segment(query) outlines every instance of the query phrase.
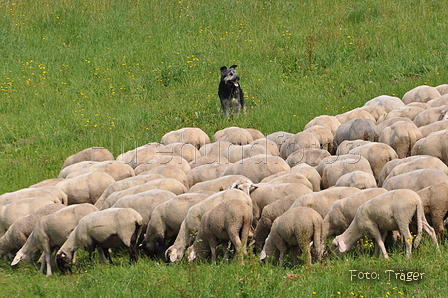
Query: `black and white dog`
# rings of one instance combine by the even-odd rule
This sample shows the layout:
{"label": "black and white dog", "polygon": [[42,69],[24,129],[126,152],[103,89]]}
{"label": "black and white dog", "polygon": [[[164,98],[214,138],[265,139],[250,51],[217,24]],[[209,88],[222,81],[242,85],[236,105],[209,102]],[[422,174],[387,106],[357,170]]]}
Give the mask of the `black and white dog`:
{"label": "black and white dog", "polygon": [[220,99],[222,111],[222,116],[227,118],[229,109],[233,109],[234,117],[237,117],[241,108],[244,112],[244,95],[242,90],[238,82],[240,78],[237,73],[236,69],[237,65],[233,65],[228,68],[225,66],[221,67],[221,80],[219,86],[218,94]]}

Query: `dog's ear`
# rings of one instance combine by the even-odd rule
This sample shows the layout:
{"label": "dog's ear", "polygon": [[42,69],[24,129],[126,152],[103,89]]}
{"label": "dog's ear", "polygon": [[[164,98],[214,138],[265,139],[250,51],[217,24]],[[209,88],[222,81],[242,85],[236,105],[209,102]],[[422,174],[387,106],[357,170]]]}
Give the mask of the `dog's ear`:
{"label": "dog's ear", "polygon": [[238,65],[233,65],[229,67],[235,69],[237,66]]}
{"label": "dog's ear", "polygon": [[223,72],[228,69],[226,68],[228,67],[224,66],[220,68],[220,71]]}

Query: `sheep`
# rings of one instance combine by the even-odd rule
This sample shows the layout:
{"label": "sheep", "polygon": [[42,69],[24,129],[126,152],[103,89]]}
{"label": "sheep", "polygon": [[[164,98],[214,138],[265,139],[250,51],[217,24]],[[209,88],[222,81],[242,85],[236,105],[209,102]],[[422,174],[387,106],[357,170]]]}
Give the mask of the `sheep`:
{"label": "sheep", "polygon": [[144,175],[148,175],[157,174],[161,175],[167,178],[173,178],[181,182],[187,189],[189,188],[189,184],[188,180],[187,175],[183,170],[178,167],[170,165],[165,165],[167,166],[159,166],[150,170],[146,172],[144,172]]}
{"label": "sheep", "polygon": [[87,168],[99,163],[100,162],[88,161],[82,161],[68,166],[62,169],[61,170],[58,175],[58,178],[65,178],[72,173],[76,172],[85,168]]}
{"label": "sheep", "polygon": [[74,178],[83,174],[95,172],[103,172],[108,174],[116,181],[124,179],[135,176],[135,173],[132,167],[127,164],[123,163],[119,161],[108,161],[104,162],[100,162],[93,165],[89,167],[81,169],[77,171],[71,173],[64,178],[69,179]]}
{"label": "sheep", "polygon": [[387,190],[382,188],[372,188],[359,191],[346,197],[336,201],[332,204],[328,212],[323,220],[323,229],[322,240],[325,242],[328,237],[339,235],[343,233],[349,226],[356,214],[357,208],[365,202],[383,193],[387,192]]}
{"label": "sheep", "polygon": [[173,143],[180,143],[178,142],[191,144],[198,149],[203,146],[210,143],[210,139],[204,131],[199,128],[189,127],[185,127],[187,128],[182,128],[178,130],[169,132],[162,136],[160,143],[165,145]]}
{"label": "sheep", "polygon": [[385,95],[381,95],[370,100],[365,103],[364,106],[373,106],[377,105],[383,107],[383,109],[387,112],[389,112],[395,109],[405,105],[400,98],[393,96]]}
{"label": "sheep", "polygon": [[389,190],[402,189],[404,188],[416,191],[435,184],[448,183],[448,176],[440,170],[434,169],[421,169],[405,173],[394,176],[385,180],[382,187]]}
{"label": "sheep", "polygon": [[313,134],[309,132],[300,132],[285,140],[285,141],[280,148],[280,156],[285,159],[292,153],[298,150],[302,150],[306,148],[313,148],[320,149],[320,143],[318,138]]}
{"label": "sheep", "polygon": [[423,111],[416,116],[413,121],[417,127],[419,127],[423,126],[442,120],[448,111],[448,105],[441,105],[443,106],[433,107],[428,109],[424,111]]}
{"label": "sheep", "polygon": [[14,266],[23,259],[33,259],[34,254],[38,251],[43,251],[43,256],[40,271],[43,274],[45,267],[47,271],[47,276],[52,274],[50,258],[53,250],[63,244],[77,225],[79,220],[88,214],[99,210],[92,205],[87,203],[81,204],[68,206],[53,213],[42,217],[37,221],[34,229],[28,238],[25,243],[17,253],[11,265]]}
{"label": "sheep", "polygon": [[360,108],[350,110],[342,114],[341,114],[335,116],[339,121],[342,125],[352,120],[359,119],[365,119],[370,120],[374,123],[376,124],[376,120],[374,116],[369,112]]}
{"label": "sheep", "polygon": [[355,140],[360,139],[366,141],[378,141],[379,135],[378,129],[375,124],[375,122],[370,119],[362,118],[355,118],[339,126],[335,133],[334,138],[334,147],[337,148],[342,141],[347,140]]}
{"label": "sheep", "polygon": [[445,130],[448,130],[448,121],[446,121],[447,119],[442,120],[444,121],[437,121],[433,123],[423,126],[419,127],[419,129],[422,134],[422,138],[425,138],[430,134],[434,132]]}
{"label": "sheep", "polygon": [[66,178],[49,178],[51,179],[46,179],[42,181],[37,183],[30,186],[28,187],[31,188],[37,188],[49,186],[54,186],[58,183],[64,180]]}
{"label": "sheep", "polygon": [[225,150],[228,146],[232,145],[232,143],[227,141],[216,141],[216,142],[208,144],[206,144],[199,149],[199,151],[202,157],[207,156],[218,155],[222,154],[220,153]]}
{"label": "sheep", "polygon": [[411,123],[413,124],[412,120],[406,117],[394,117],[383,121],[381,123],[377,123],[377,127],[381,137],[381,135],[384,129],[391,126],[395,123],[400,121],[402,122]]}
{"label": "sheep", "polygon": [[[353,155],[357,159],[341,159],[341,156],[337,156],[340,158],[332,163],[326,164],[323,170],[322,175],[322,188],[325,189],[335,185],[336,181],[343,175],[357,170],[366,172],[373,175],[373,172],[371,168],[370,164],[366,158],[361,155]],[[321,163],[325,161],[325,159],[321,161]]]}
{"label": "sheep", "polygon": [[230,200],[221,203],[217,206],[205,213],[202,217],[198,233],[189,254],[188,261],[192,261],[197,257],[205,258],[211,252],[211,262],[216,263],[216,248],[219,243],[230,241],[235,248],[234,259],[240,258],[240,264],[244,264],[243,256],[247,254],[246,248],[248,236],[252,221],[252,211],[250,206],[239,200]]}
{"label": "sheep", "polygon": [[383,116],[387,114],[386,110],[381,106],[377,105],[373,105],[369,106],[364,105],[363,107],[357,108],[357,109],[366,111],[370,113],[373,117],[375,119],[375,123],[377,123],[378,119]]}
{"label": "sheep", "polygon": [[448,130],[443,130],[441,131],[433,132],[426,137],[419,140],[415,143],[411,151],[411,155],[428,155],[440,158],[444,163],[448,165]]}
{"label": "sheep", "polygon": [[412,148],[417,141],[422,138],[422,134],[415,124],[411,122],[398,121],[383,130],[380,135],[379,142],[384,143],[390,146],[394,149],[396,153],[398,158],[404,158],[410,156]]}
{"label": "sheep", "polygon": [[361,191],[357,188],[353,187],[333,187],[328,189],[317,192],[310,193],[299,196],[291,206],[290,208],[299,207],[307,207],[311,208],[315,210],[320,214],[322,218],[326,218],[325,217],[333,204],[336,201],[347,197]]}
{"label": "sheep", "polygon": [[230,163],[210,163],[212,164],[207,164],[196,167],[189,171],[187,175],[187,180],[190,188],[196,184],[202,182],[216,179],[222,176],[222,175],[227,169],[230,165]]}
{"label": "sheep", "polygon": [[376,188],[377,186],[376,180],[374,176],[370,173],[369,173],[362,171],[354,171],[343,175],[336,181],[335,186],[336,187],[344,186],[349,187],[355,187],[359,189]]}
{"label": "sheep", "polygon": [[260,256],[260,261],[268,257],[272,257],[279,260],[279,266],[281,267],[283,263],[285,253],[287,252],[288,245],[294,247],[293,252],[294,257],[293,260],[295,266],[297,263],[297,257],[298,249],[301,249],[306,255],[306,265],[311,266],[312,260],[310,246],[314,247],[316,257],[320,263],[322,252],[321,238],[322,232],[322,218],[315,210],[305,207],[297,207],[288,210],[282,215],[274,220],[271,230],[267,238]]}
{"label": "sheep", "polygon": [[146,254],[152,257],[155,256],[161,258],[165,249],[165,241],[169,240],[173,242],[178,233],[183,220],[184,220],[190,207],[204,200],[215,192],[204,191],[197,193],[188,193],[179,195],[167,201],[156,206],[151,214],[151,218],[148,224],[142,246]]}
{"label": "sheep", "polygon": [[[190,162],[190,166],[192,170],[197,167],[204,165],[219,164],[225,164],[230,165],[228,159],[221,155],[209,155],[207,156],[203,156],[192,162]],[[190,169],[189,174],[191,171]]]}
{"label": "sheep", "polygon": [[390,171],[385,179],[386,180],[395,176],[406,173],[416,170],[431,169],[435,169],[439,170],[448,175],[448,166],[444,164],[441,160],[435,157],[429,156],[423,156],[423,155],[418,158],[409,160],[406,162],[399,164],[394,167]]}
{"label": "sheep", "polygon": [[160,150],[164,145],[157,143],[150,143],[144,145],[128,151],[117,156],[116,160],[124,163],[129,165],[134,169],[140,165],[145,163],[151,160],[160,155],[161,155]]}
{"label": "sheep", "polygon": [[334,116],[325,115],[321,115],[314,118],[305,125],[304,130],[305,130],[313,126],[318,125],[325,127],[331,131],[333,135],[334,135],[337,129],[341,124],[341,122]]}
{"label": "sheep", "polygon": [[293,194],[297,196],[304,194],[312,193],[312,190],[308,187],[302,184],[298,183],[286,183],[276,184],[264,183],[260,183],[257,188],[251,194],[253,205],[253,224],[255,228],[258,224],[263,208],[269,204],[282,198],[288,195]]}
{"label": "sheep", "polygon": [[246,128],[246,129],[251,135],[254,141],[255,140],[260,139],[265,137],[261,131],[251,128]]}
{"label": "sheep", "polygon": [[260,145],[264,147],[268,150],[271,155],[275,156],[279,156],[279,149],[276,143],[271,140],[268,139],[264,137],[262,138],[256,139],[252,142],[249,144],[255,144]]}
{"label": "sheep", "polygon": [[303,175],[311,182],[313,191],[320,191],[321,189],[321,177],[320,175],[315,168],[307,164],[299,164],[291,168],[291,171],[300,173]]}
{"label": "sheep", "polygon": [[431,100],[427,102],[431,107],[436,107],[446,105],[448,104],[448,92],[447,94],[443,94],[439,97]]}
{"label": "sheep", "polygon": [[331,155],[327,150],[315,148],[303,148],[305,149],[300,149],[293,152],[286,158],[286,161],[290,167],[293,167],[297,165],[302,163],[307,164],[311,166],[317,166],[320,162],[323,159],[327,157],[332,156]]}
{"label": "sheep", "polygon": [[305,176],[297,172],[288,171],[286,172],[280,172],[276,174],[267,177],[263,179],[260,183],[278,184],[287,183],[298,183],[302,184],[310,189],[313,189],[313,185],[311,183]]}
{"label": "sheep", "polygon": [[223,129],[216,132],[213,137],[214,142],[225,141],[227,141],[235,145],[245,145],[249,144],[254,140],[250,132],[247,130],[243,128],[235,127],[228,127]]}
{"label": "sheep", "polygon": [[191,187],[188,192],[195,193],[195,192],[204,191],[210,191],[217,192],[222,191],[228,188],[236,181],[239,180],[243,180],[250,184],[254,184],[251,180],[246,177],[242,175],[227,175],[218,178],[201,182],[198,183]]}
{"label": "sheep", "polygon": [[172,143],[165,145],[160,148],[159,149],[159,153],[162,155],[166,155],[179,156],[185,159],[188,163],[193,162],[199,158],[201,157],[201,155],[198,149],[198,148],[191,144],[187,143],[183,143],[179,142],[180,143]]}
{"label": "sheep", "polygon": [[71,179],[67,179],[56,184],[56,187],[60,188],[67,194],[68,198],[68,204],[90,203],[94,204],[111,183],[115,182],[114,178],[108,174],[103,172],[93,172],[80,175]]}
{"label": "sheep", "polygon": [[357,140],[344,140],[344,141],[340,143],[336,151],[336,156],[342,156],[348,154],[352,149],[368,144],[372,143],[371,141]]}
{"label": "sheep", "polygon": [[259,154],[270,155],[271,155],[267,148],[261,145],[255,144],[249,144],[245,145],[232,145],[226,148],[220,155],[227,159],[230,163],[235,163],[245,158],[248,158]]}
{"label": "sheep", "polygon": [[283,143],[288,139],[294,135],[294,134],[282,131],[278,131],[270,134],[266,136],[266,139],[275,143],[276,144],[279,151]]}
{"label": "sheep", "polygon": [[362,156],[359,156],[347,154],[343,154],[343,155],[330,156],[323,159],[320,162],[315,168],[321,177],[323,176],[323,173],[326,167],[329,166],[338,161],[343,161],[345,160],[351,164],[357,163],[361,160],[359,159],[364,159],[363,163],[367,162],[366,161]]}
{"label": "sheep", "polygon": [[142,164],[135,168],[135,174],[138,175],[144,172],[146,172],[152,170],[152,169],[162,165],[165,166],[169,165],[178,167],[182,169],[186,174],[190,169],[191,171],[191,167],[187,161],[183,158],[179,156],[167,155],[160,155],[143,164]]}
{"label": "sheep", "polygon": [[44,216],[55,212],[67,206],[60,203],[53,204],[45,205],[41,207],[34,212],[26,216],[22,217],[18,219],[10,226],[6,232],[0,239],[0,256],[5,255],[11,253],[16,253],[25,243],[30,234],[31,234],[38,219]]}
{"label": "sheep", "polygon": [[[381,194],[364,203],[359,207],[353,220],[347,229],[340,235],[336,236],[332,243],[332,249],[338,253],[343,253],[349,250],[357,240],[364,236],[373,237],[376,245],[375,254],[378,256],[381,251],[384,258],[389,258],[384,245],[384,240],[388,231],[399,230],[405,240],[406,250],[406,257],[410,257],[412,249],[412,241],[416,249],[422,237],[421,232],[423,228],[431,237],[431,238],[438,251],[438,245],[434,230],[427,222],[425,218],[423,204],[418,194],[411,190],[405,189],[399,189]],[[417,231],[417,235],[414,241],[409,228],[414,216],[416,216]]]}
{"label": "sheep", "polygon": [[41,207],[47,205],[51,204],[60,203],[59,201],[43,197],[36,197],[34,198],[27,198],[16,201],[10,204],[4,205],[0,205],[0,237],[3,236],[8,229],[14,222],[20,218],[28,215],[32,213]]}
{"label": "sheep", "polygon": [[437,88],[424,85],[422,85],[414,88],[410,90],[403,95],[402,100],[405,104],[408,104],[412,102],[421,102],[425,103],[433,99],[440,97],[441,95],[437,89]]}
{"label": "sheep", "polygon": [[245,176],[255,183],[259,183],[262,179],[266,177],[276,173],[282,171],[290,170],[290,166],[281,158],[277,156],[269,156],[262,154],[248,158],[244,159],[237,163],[230,165],[224,173],[223,176],[230,175],[241,175]]}
{"label": "sheep", "polygon": [[418,159],[424,159],[433,158],[433,157],[426,155],[427,156],[421,155],[423,156],[412,156],[401,159],[395,159],[388,162],[384,165],[382,170],[378,179],[378,186],[380,186],[381,187],[383,183],[389,174],[393,169],[395,167],[398,165],[402,164]]}
{"label": "sheep", "polygon": [[264,245],[265,241],[270,232],[273,221],[287,211],[295,201],[299,195],[293,194],[281,198],[265,206],[262,211],[260,218],[253,234],[253,239],[250,245],[254,245],[254,252],[261,251]]}
{"label": "sheep", "polygon": [[107,149],[103,147],[90,147],[92,148],[87,148],[75,154],[68,157],[64,162],[62,168],[65,168],[70,165],[83,161],[99,161],[97,162],[106,161],[113,161],[114,157],[112,153]]}
{"label": "sheep", "polygon": [[173,244],[165,252],[166,259],[174,262],[182,258],[186,248],[191,245],[194,239],[191,235],[199,229],[201,219],[204,213],[222,202],[233,199],[237,199],[242,201],[251,206],[252,206],[252,200],[248,194],[240,190],[232,188],[209,196],[208,198],[193,206],[189,209],[187,214],[181,225],[179,232]]}
{"label": "sheep", "polygon": [[442,96],[448,94],[448,84],[441,84],[443,85],[439,85],[435,87],[439,92]]}
{"label": "sheep", "polygon": [[410,119],[411,121],[420,113],[424,111],[424,109],[418,106],[412,105],[406,105],[393,110],[386,115],[378,119],[378,122],[381,123],[387,120],[398,117],[402,117]]}
{"label": "sheep", "polygon": [[138,257],[137,244],[137,240],[141,232],[142,218],[138,212],[131,208],[111,208],[109,209],[90,213],[79,220],[78,224],[56,254],[56,261],[60,270],[64,273],[71,270],[68,264],[73,260],[73,255],[77,249],[82,248],[86,249],[91,254],[97,245],[101,247],[106,254],[105,248],[112,248],[125,246],[129,252],[131,261],[137,261]]}
{"label": "sheep", "polygon": [[318,140],[320,144],[320,149],[326,150],[330,153],[334,153],[333,140],[334,142],[334,136],[330,129],[327,128],[320,125],[316,125],[308,128],[304,130],[304,132],[308,132],[313,134]]}
{"label": "sheep", "polygon": [[57,201],[66,205],[68,200],[67,195],[61,189],[54,186],[43,186],[45,187],[33,188],[26,188],[18,190],[13,192],[7,193],[0,195],[0,205],[6,205],[25,198],[40,197],[45,197],[52,200]]}
{"label": "sheep", "polygon": [[421,199],[422,200],[426,215],[428,220],[432,225],[439,239],[443,239],[444,231],[444,221],[447,217],[448,209],[448,201],[446,197],[448,190],[448,184],[445,183],[441,184],[437,184],[429,186],[418,191],[417,192]]}

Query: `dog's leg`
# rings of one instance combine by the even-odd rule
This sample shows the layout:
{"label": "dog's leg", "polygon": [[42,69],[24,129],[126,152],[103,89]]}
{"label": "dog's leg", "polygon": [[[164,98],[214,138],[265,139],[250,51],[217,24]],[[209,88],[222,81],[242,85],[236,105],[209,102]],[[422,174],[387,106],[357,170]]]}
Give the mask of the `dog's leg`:
{"label": "dog's leg", "polygon": [[222,118],[226,118],[228,115],[227,106],[223,103],[225,102],[221,100],[222,117]]}

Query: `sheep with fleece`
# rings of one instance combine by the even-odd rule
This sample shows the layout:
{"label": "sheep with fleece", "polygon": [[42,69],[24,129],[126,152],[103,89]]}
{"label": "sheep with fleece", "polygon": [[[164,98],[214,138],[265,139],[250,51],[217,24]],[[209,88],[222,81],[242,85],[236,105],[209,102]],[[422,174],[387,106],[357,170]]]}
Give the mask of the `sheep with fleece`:
{"label": "sheep with fleece", "polygon": [[[336,236],[332,243],[332,249],[339,254],[347,251],[363,236],[374,238],[376,247],[374,253],[378,256],[380,251],[385,258],[389,258],[384,244],[384,240],[388,231],[399,230],[405,240],[406,250],[406,257],[410,257],[412,249],[412,241],[415,249],[420,242],[422,229],[430,235],[434,244],[438,250],[438,245],[434,229],[430,227],[425,218],[423,204],[418,194],[411,190],[405,189],[399,189],[381,194],[364,203],[359,207],[353,220],[347,229],[340,235]],[[417,237],[413,240],[409,226],[412,221],[414,216],[417,224]]]}
{"label": "sheep with fleece", "polygon": [[261,145],[257,144],[249,144],[245,145],[232,145],[226,148],[220,155],[227,159],[230,163],[235,163],[245,158],[248,158],[259,154],[270,155],[271,155],[267,148]]}
{"label": "sheep with fleece", "polygon": [[201,157],[201,155],[198,149],[194,145],[187,143],[171,143],[166,145],[165,145],[160,148],[159,151],[160,154],[163,155],[179,156],[185,159],[188,163],[192,162]]}
{"label": "sheep with fleece", "polygon": [[302,184],[310,189],[314,189],[312,184],[308,179],[308,178],[301,174],[301,173],[289,171],[284,171],[286,172],[280,172],[276,174],[274,174],[263,179],[260,183],[278,184],[287,183],[297,183]]}
{"label": "sheep with fleece", "polygon": [[40,271],[43,274],[45,267],[47,271],[47,276],[52,274],[50,258],[53,250],[63,244],[77,225],[80,219],[92,212],[98,211],[98,209],[92,205],[87,203],[68,206],[49,215],[41,217],[36,223],[35,227],[23,246],[17,253],[11,265],[15,265],[23,259],[33,259],[34,255],[37,251],[43,251],[43,256]]}
{"label": "sheep with fleece", "polygon": [[308,207],[313,209],[319,213],[323,219],[324,218],[335,201],[345,198],[351,195],[360,191],[358,188],[352,187],[333,187],[328,189],[317,192],[310,193],[299,196],[291,206],[290,208],[301,207]]}
{"label": "sheep with fleece", "polygon": [[448,213],[448,202],[447,198],[448,190],[448,184],[445,183],[441,184],[437,184],[429,186],[418,191],[417,193],[422,200],[425,211],[426,216],[430,224],[432,224],[436,234],[438,235],[440,239],[443,239],[444,231],[444,221],[447,217]]}
{"label": "sheep with fleece", "polygon": [[388,190],[405,189],[409,189],[415,191],[419,190],[432,185],[444,183],[448,183],[448,176],[440,170],[434,169],[421,169],[405,173],[394,176],[385,180],[382,187]]}
{"label": "sheep with fleece", "polygon": [[374,123],[376,124],[376,120],[374,116],[368,111],[360,108],[355,108],[357,109],[350,110],[344,113],[335,116],[339,121],[342,125],[350,121],[357,119],[363,119],[370,120]]}
{"label": "sheep with fleece", "polygon": [[28,198],[22,199],[6,205],[0,205],[0,237],[3,236],[8,229],[14,222],[20,218],[28,215],[32,213],[41,207],[50,204],[61,203],[57,200],[52,200],[48,198],[42,197],[36,197],[34,198]]}
{"label": "sheep with fleece", "polygon": [[291,171],[300,173],[303,175],[311,182],[313,191],[319,191],[322,189],[320,188],[321,182],[321,177],[320,175],[315,168],[307,164],[303,163],[295,166],[291,168]]}
{"label": "sheep with fleece", "polygon": [[421,102],[425,103],[433,99],[440,97],[441,95],[437,89],[437,88],[429,86],[423,85],[414,88],[410,90],[403,95],[402,100],[405,104],[408,104],[414,102]]}
{"label": "sheep with fleece", "polygon": [[141,232],[142,218],[138,212],[131,208],[111,208],[109,209],[90,213],[79,220],[78,224],[56,254],[56,261],[60,270],[64,273],[71,270],[68,264],[72,261],[75,251],[80,248],[85,248],[90,254],[97,246],[101,248],[111,261],[107,248],[113,248],[125,246],[129,252],[131,261],[137,261],[138,257],[137,245],[137,241]]}
{"label": "sheep with fleece", "polygon": [[109,185],[115,182],[114,178],[108,174],[103,172],[93,172],[80,175],[71,179],[67,179],[58,183],[56,186],[66,193],[68,197],[68,205],[75,204],[88,203],[95,204],[96,202]]}
{"label": "sheep with fleece", "polygon": [[365,202],[383,193],[387,192],[387,190],[382,188],[372,188],[368,189],[362,190],[342,199],[335,201],[330,208],[323,220],[323,229],[322,240],[325,242],[328,237],[339,235],[341,234],[348,228],[356,214],[357,208]]}
{"label": "sheep with fleece", "polygon": [[49,186],[54,186],[58,183],[64,180],[66,178],[49,178],[51,179],[46,179],[30,186],[28,187],[31,188],[37,188]]}
{"label": "sheep with fleece", "polygon": [[419,127],[419,129],[422,134],[422,138],[425,138],[430,134],[434,132],[445,130],[448,130],[448,118],[445,118],[448,116],[448,112],[445,117],[442,121],[437,121],[428,125],[423,126]]}
{"label": "sheep with fleece", "polygon": [[252,206],[252,200],[248,194],[238,189],[231,188],[224,191],[213,194],[206,199],[193,206],[189,209],[185,218],[182,223],[177,236],[173,244],[165,252],[166,259],[172,262],[182,259],[185,249],[192,244],[193,240],[192,234],[199,229],[201,218],[205,212],[215,207],[219,204],[225,201],[235,199],[240,200],[251,206]]}
{"label": "sheep with fleece", "polygon": [[216,132],[213,137],[214,142],[225,141],[229,142],[235,145],[245,145],[249,144],[254,140],[250,132],[247,130],[243,128],[235,127],[228,127],[223,129]]}
{"label": "sheep with fleece", "polygon": [[293,152],[286,158],[286,161],[291,168],[299,164],[306,164],[312,166],[317,166],[320,162],[322,160],[327,157],[332,156],[327,150],[316,148],[303,148],[305,149],[300,149]]}
{"label": "sheep with fleece", "polygon": [[107,149],[103,147],[90,147],[92,148],[87,148],[79,152],[68,157],[64,162],[62,168],[64,168],[68,166],[79,162],[86,161],[95,161],[99,162],[106,161],[113,161],[114,157],[112,153]]}
{"label": "sheep with fleece", "polygon": [[211,156],[220,155],[222,151],[224,151],[228,146],[232,145],[232,143],[227,141],[215,141],[215,142],[208,144],[206,144],[199,149],[199,151],[201,155],[201,157],[207,156]]}
{"label": "sheep with fleece", "polygon": [[178,130],[169,132],[164,135],[161,139],[161,143],[165,145],[173,143],[186,143],[191,144],[198,149],[205,145],[210,143],[210,139],[204,131],[199,128],[190,127],[186,127]]}
{"label": "sheep with fleece", "polygon": [[406,173],[416,170],[431,169],[435,169],[439,170],[448,175],[448,166],[444,164],[441,160],[435,157],[430,156],[420,155],[419,158],[409,159],[407,162],[401,163],[392,168],[385,179],[386,180],[395,176]]}
{"label": "sheep with fleece", "polygon": [[404,117],[395,117],[382,121],[382,122],[377,124],[377,127],[379,131],[379,132],[381,136],[382,131],[386,128],[393,125],[395,123],[401,121],[414,124],[413,123],[412,120],[408,118]]}
{"label": "sheep with fleece", "polygon": [[379,136],[379,132],[376,126],[375,122],[370,119],[362,118],[355,118],[345,123],[340,125],[336,131],[334,137],[334,147],[336,148],[345,140],[358,140],[371,141],[373,142],[378,141]]}
{"label": "sheep with fleece", "polygon": [[209,164],[205,164],[194,168],[188,172],[187,176],[187,180],[190,188],[196,184],[202,182],[216,179],[222,176],[222,175],[227,169],[230,165],[230,163],[211,163]]}
{"label": "sheep with fleece", "polygon": [[[336,156],[348,155],[349,151],[357,147],[372,143],[373,142],[361,140],[345,140],[339,145],[336,151]],[[335,159],[334,155],[333,158],[334,159]]]}
{"label": "sheep with fleece", "polygon": [[448,94],[448,84],[443,84],[439,85],[435,87],[439,92],[442,96],[446,94]]}
{"label": "sheep with fleece", "polygon": [[337,187],[345,186],[346,187],[355,187],[359,189],[377,188],[377,183],[375,177],[370,173],[369,173],[362,171],[353,171],[353,172],[342,175],[336,182],[334,186]]}
{"label": "sheep with fleece", "polygon": [[188,258],[189,261],[193,261],[196,257],[205,258],[211,253],[211,263],[216,263],[216,247],[221,243],[230,241],[233,245],[235,249],[234,256],[234,260],[240,258],[240,264],[244,264],[243,256],[247,254],[246,247],[252,220],[252,213],[251,206],[239,200],[230,200],[221,203],[217,206],[205,213],[202,217],[198,233],[190,251]]}
{"label": "sheep with fleece", "polygon": [[200,182],[191,187],[188,192],[193,193],[201,191],[208,191],[219,192],[227,189],[237,181],[240,181],[240,183],[247,183],[250,185],[255,185],[252,181],[246,177],[242,175],[227,175],[215,179],[209,180],[202,182]]}
{"label": "sheep with fleece", "polygon": [[411,150],[414,145],[417,141],[423,137],[421,132],[414,123],[410,122],[398,121],[383,130],[380,135],[379,142],[384,143],[392,147],[395,151],[399,159],[407,157],[411,155]]}
{"label": "sheep with fleece", "polygon": [[365,103],[364,106],[381,106],[387,113],[395,109],[405,105],[401,99],[397,97],[386,95],[381,95],[370,100]]}
{"label": "sheep with fleece", "polygon": [[334,116],[325,115],[321,115],[316,117],[311,120],[305,125],[304,130],[305,130],[313,126],[318,125],[328,128],[332,133],[334,135],[337,129],[341,124],[341,122]]}
{"label": "sheep with fleece", "polygon": [[135,168],[135,174],[138,175],[151,170],[154,168],[161,166],[169,166],[167,165],[175,166],[181,168],[186,174],[190,169],[191,171],[191,167],[189,164],[185,159],[180,156],[166,155],[160,155],[143,164],[142,164]]}
{"label": "sheep with fleece", "polygon": [[278,266],[282,266],[284,258],[289,246],[293,248],[293,257],[294,265],[297,265],[297,257],[299,249],[306,254],[307,265],[311,266],[312,261],[311,250],[311,246],[314,246],[315,256],[320,262],[322,255],[322,245],[321,241],[322,229],[322,217],[313,209],[305,207],[291,208],[273,222],[271,230],[267,238],[260,256],[260,260],[271,257],[279,260]]}
{"label": "sheep with fleece", "polygon": [[252,142],[249,144],[255,144],[260,145],[264,147],[269,151],[271,155],[275,156],[279,156],[279,149],[276,143],[264,137],[258,139],[256,139]]}
{"label": "sheep with fleece", "polygon": [[132,167],[122,162],[118,161],[108,161],[104,162],[99,162],[89,167],[81,169],[77,171],[71,173],[64,178],[69,179],[74,178],[83,174],[95,172],[103,172],[108,174],[116,181],[124,179],[135,176],[135,173]]}
{"label": "sheep with fleece", "polygon": [[251,135],[254,141],[255,140],[260,139],[265,137],[263,133],[260,131],[256,129],[250,128],[246,128],[246,129]]}
{"label": "sheep with fleece", "polygon": [[[338,179],[345,174],[350,173],[354,171],[363,171],[373,175],[373,170],[372,172],[371,166],[367,159],[361,155],[355,155],[349,154],[355,157],[352,159],[348,158],[342,159],[340,155],[338,160],[331,163],[326,164],[323,170],[322,175],[322,188],[325,189],[335,185]],[[321,163],[325,161],[327,159],[323,159]]]}
{"label": "sheep with fleece", "polygon": [[34,212],[26,216],[22,217],[18,219],[10,226],[6,232],[0,239],[0,256],[12,253],[16,253],[25,243],[29,236],[31,234],[38,219],[44,216],[55,212],[65,207],[65,205],[58,203],[53,204],[45,205],[38,209]]}
{"label": "sheep with fleece", "polygon": [[433,99],[427,102],[431,107],[436,107],[446,105],[448,105],[448,94],[442,94],[440,97]]}
{"label": "sheep with fleece", "polygon": [[283,143],[288,139],[294,135],[294,134],[287,132],[282,131],[278,131],[270,134],[266,136],[266,139],[275,143],[276,144],[279,151]]}
{"label": "sheep with fleece", "polygon": [[59,173],[58,178],[65,178],[72,173],[76,172],[85,168],[87,168],[99,163],[100,162],[92,161],[82,161],[68,166],[62,169],[61,170]]}
{"label": "sheep with fleece", "polygon": [[170,240],[171,245],[178,233],[183,220],[184,220],[190,207],[204,200],[215,192],[205,191],[197,193],[188,193],[179,195],[155,207],[152,213],[146,230],[145,237],[142,244],[144,250],[146,254],[152,257],[157,257],[162,258],[163,253],[166,249],[165,244],[166,240]]}
{"label": "sheep with fleece", "polygon": [[312,190],[308,187],[300,183],[284,183],[276,184],[264,183],[260,183],[257,188],[251,193],[251,197],[253,204],[253,224],[255,228],[257,226],[263,209],[271,203],[289,195],[292,194],[299,196],[303,194],[307,194],[312,193]]}
{"label": "sheep with fleece", "polygon": [[231,164],[228,168],[224,173],[223,176],[230,175],[242,175],[248,178],[255,183],[259,183],[264,178],[276,173],[283,171],[290,171],[290,166],[283,159],[277,156],[272,156],[261,154],[248,158],[244,159],[237,163]]}
{"label": "sheep with fleece", "polygon": [[0,205],[6,205],[25,198],[40,197],[45,197],[56,202],[62,203],[66,205],[68,200],[65,192],[59,188],[54,186],[43,186],[45,187],[33,188],[26,188],[18,190],[13,192],[7,193],[0,195]]}
{"label": "sheep with fleece", "polygon": [[413,121],[417,127],[419,127],[427,125],[438,121],[443,120],[448,111],[448,105],[442,105],[444,106],[433,107],[421,112],[415,117]]}
{"label": "sheep with fleece", "polygon": [[159,166],[141,174],[139,175],[151,175],[155,174],[164,176],[166,178],[173,178],[179,181],[183,184],[184,184],[188,190],[189,186],[187,175],[183,170],[178,167],[170,165],[165,165],[167,166]]}
{"label": "sheep with fleece", "polygon": [[144,145],[128,151],[117,156],[116,160],[124,163],[129,165],[134,169],[138,167],[138,166],[147,162],[160,155],[160,150],[164,145],[157,143],[149,143]]}
{"label": "sheep with fleece", "polygon": [[448,165],[448,130],[443,130],[441,131],[433,132],[426,137],[419,140],[415,143],[411,151],[411,155],[428,155],[436,157],[441,159],[444,163]]}
{"label": "sheep with fleece", "polygon": [[308,128],[304,130],[304,132],[308,132],[313,134],[318,140],[320,144],[320,149],[326,150],[330,153],[334,153],[334,149],[333,144],[334,140],[334,136],[330,129],[327,128],[320,125],[316,125]]}
{"label": "sheep with fleece", "polygon": [[116,202],[121,198],[128,195],[136,194],[147,191],[155,189],[160,189],[155,186],[146,183],[141,185],[137,185],[121,191],[118,191],[114,192],[106,198],[101,202],[98,200],[94,205],[101,210],[103,210],[109,208]]}
{"label": "sheep with fleece", "polygon": [[411,121],[420,113],[424,111],[425,110],[421,107],[414,105],[406,105],[404,106],[396,109],[383,116],[378,119],[378,123],[381,123],[390,119],[400,117],[407,118],[411,120]]}
{"label": "sheep with fleece", "polygon": [[285,140],[285,141],[280,148],[280,156],[285,159],[292,153],[298,150],[302,150],[308,148],[313,148],[320,149],[321,145],[318,138],[313,134],[309,132],[300,132]]}
{"label": "sheep with fleece", "polygon": [[[204,165],[217,164],[230,164],[228,160],[228,159],[221,155],[209,155],[207,156],[203,156],[192,162],[190,162],[191,169]],[[191,171],[190,169],[189,173]]]}

